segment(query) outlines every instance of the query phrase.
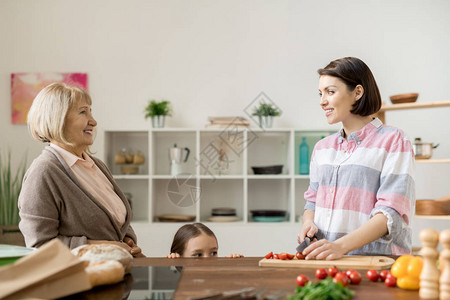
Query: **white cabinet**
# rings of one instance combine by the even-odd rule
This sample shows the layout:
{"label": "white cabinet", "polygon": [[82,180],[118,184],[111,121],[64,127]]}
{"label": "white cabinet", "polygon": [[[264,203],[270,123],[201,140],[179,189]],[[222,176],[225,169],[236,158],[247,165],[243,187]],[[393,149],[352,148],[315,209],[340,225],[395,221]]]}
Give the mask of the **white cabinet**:
{"label": "white cabinet", "polygon": [[[255,223],[251,214],[251,210],[287,210],[287,217],[283,223],[292,223],[297,222],[303,211],[304,202],[303,195],[309,185],[309,175],[299,175],[299,147],[302,137],[306,137],[311,155],[315,143],[323,137],[333,132],[327,131],[304,131],[293,129],[214,129],[164,128],[145,131],[125,131],[105,130],[105,160],[122,190],[131,195],[134,217],[133,222],[144,223],[160,223],[158,216],[165,215],[176,215],[193,216],[195,221],[207,223],[214,208],[235,208],[238,220],[232,224],[242,224]],[[146,162],[140,166],[137,174],[121,174],[121,166],[114,164],[114,156],[124,149],[132,154],[139,151],[145,155]],[[169,149],[176,144],[178,147],[190,149],[190,155],[177,176],[171,176]],[[254,175],[252,166],[283,165],[282,174],[266,175]]]}

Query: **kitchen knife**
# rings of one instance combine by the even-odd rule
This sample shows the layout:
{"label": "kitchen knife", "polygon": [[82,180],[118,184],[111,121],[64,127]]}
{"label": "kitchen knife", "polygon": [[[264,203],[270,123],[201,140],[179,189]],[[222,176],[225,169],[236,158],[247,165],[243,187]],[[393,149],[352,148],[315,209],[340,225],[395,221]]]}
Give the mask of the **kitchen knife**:
{"label": "kitchen knife", "polygon": [[311,238],[307,236],[305,238],[303,242],[298,245],[296,249],[298,251],[296,252],[302,253],[303,250],[310,245],[312,239],[313,240],[314,238],[318,239],[315,235]]}

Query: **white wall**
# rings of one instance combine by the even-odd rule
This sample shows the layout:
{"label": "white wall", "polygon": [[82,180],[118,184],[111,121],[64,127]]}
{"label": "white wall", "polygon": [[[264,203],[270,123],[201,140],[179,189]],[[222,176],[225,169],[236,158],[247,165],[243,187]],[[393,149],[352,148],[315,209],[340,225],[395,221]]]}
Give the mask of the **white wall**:
{"label": "white wall", "polygon": [[[202,127],[210,115],[244,115],[243,110],[262,90],[284,111],[282,117],[276,120],[275,126],[309,129],[329,129],[319,105],[316,70],[337,57],[356,56],[364,60],[375,74],[384,100],[388,102],[389,95],[408,92],[420,92],[419,102],[449,100],[450,38],[450,2],[444,0],[320,1],[212,1],[174,0],[170,1],[68,0],[0,0],[0,134],[1,148],[12,148],[16,161],[26,150],[30,160],[38,155],[43,146],[29,138],[25,125],[10,125],[10,74],[16,72],[87,72],[95,117],[99,123],[99,134],[95,148],[103,156],[103,129],[146,129],[151,125],[143,117],[143,109],[149,98],[169,99],[174,105],[174,116],[167,121],[169,127]],[[441,143],[435,154],[436,158],[450,158],[450,128],[448,118],[450,108],[386,113],[388,123],[402,128],[412,137],[420,136],[425,141]],[[418,199],[441,197],[448,194],[449,165],[431,170],[437,179],[430,180],[429,166],[417,166]],[[426,222],[424,226],[444,226]]]}

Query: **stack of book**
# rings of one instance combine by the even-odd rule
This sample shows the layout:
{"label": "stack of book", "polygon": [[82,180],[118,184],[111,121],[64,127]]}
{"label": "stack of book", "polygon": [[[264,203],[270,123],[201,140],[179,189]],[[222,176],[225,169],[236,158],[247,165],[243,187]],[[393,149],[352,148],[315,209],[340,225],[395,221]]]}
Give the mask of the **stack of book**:
{"label": "stack of book", "polygon": [[234,117],[208,117],[209,124],[208,124],[204,127],[208,128],[249,128],[250,124],[248,120],[242,117],[238,116]]}

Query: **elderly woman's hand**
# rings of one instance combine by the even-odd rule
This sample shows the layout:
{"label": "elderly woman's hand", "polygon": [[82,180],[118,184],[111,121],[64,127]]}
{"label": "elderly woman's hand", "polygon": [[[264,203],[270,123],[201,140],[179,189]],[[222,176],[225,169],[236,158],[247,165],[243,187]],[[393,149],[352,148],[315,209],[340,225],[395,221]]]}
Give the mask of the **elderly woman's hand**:
{"label": "elderly woman's hand", "polygon": [[138,246],[135,243],[130,237],[125,237],[123,241],[127,244],[126,245],[130,247],[130,248],[129,252],[135,257],[139,258],[140,257],[147,257],[142,253],[142,249]]}

